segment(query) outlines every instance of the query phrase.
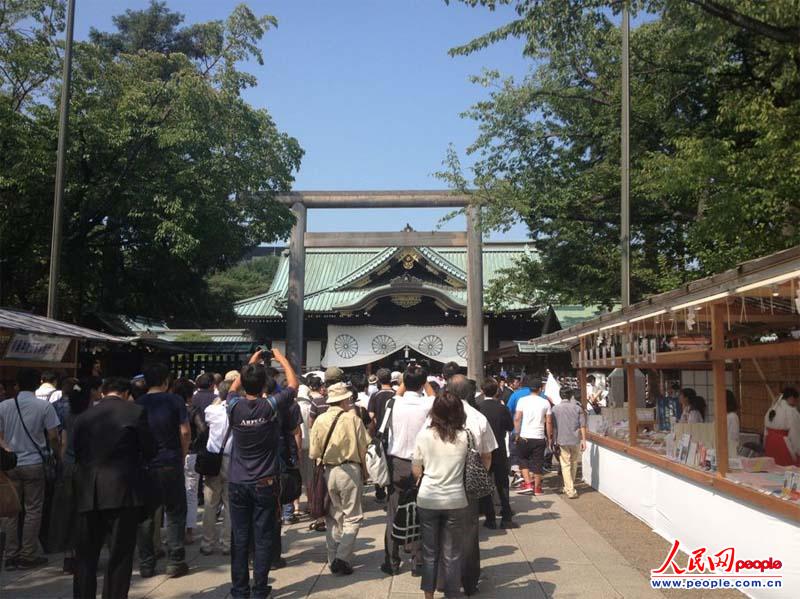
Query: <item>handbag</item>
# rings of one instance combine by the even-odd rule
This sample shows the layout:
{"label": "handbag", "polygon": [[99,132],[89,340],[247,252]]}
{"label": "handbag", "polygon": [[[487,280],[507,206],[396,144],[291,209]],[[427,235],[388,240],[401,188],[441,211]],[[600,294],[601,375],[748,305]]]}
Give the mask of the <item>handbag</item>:
{"label": "handbag", "polygon": [[15,518],[21,511],[21,507],[19,498],[15,486],[4,472],[0,472],[0,518]]}
{"label": "handbag", "polygon": [[385,450],[383,444],[383,437],[388,425],[389,425],[394,402],[394,397],[389,403],[380,428],[377,432],[367,448],[365,459],[366,463],[366,468],[370,478],[374,484],[381,487],[388,487],[391,481],[389,468]]}
{"label": "handbag", "polygon": [[494,489],[494,482],[492,477],[483,464],[480,455],[476,449],[474,440],[471,431],[467,429],[467,435],[468,447],[466,457],[464,472],[464,484],[466,493],[469,498],[475,499],[479,499],[493,493]]}
{"label": "handbag", "polygon": [[326,452],[334,430],[339,418],[344,412],[340,412],[335,418],[329,430],[319,459],[314,467],[313,475],[310,487],[310,496],[308,497],[309,509],[312,518],[316,519],[321,518],[327,515],[330,504],[330,499],[327,486],[327,482],[324,476],[324,457]]}
{"label": "handbag", "polygon": [[207,446],[203,446],[197,453],[194,469],[199,474],[205,476],[218,476],[220,473],[223,459],[224,451],[231,433],[231,427],[229,422],[228,428],[222,442],[219,452],[208,452]]}
{"label": "handbag", "polygon": [[0,446],[0,472],[2,472],[14,469],[17,465],[17,456],[15,452],[7,450],[3,447]]}
{"label": "handbag", "polygon": [[417,484],[401,492],[399,496],[397,510],[392,525],[391,537],[400,544],[404,545],[421,539],[421,526],[417,509],[417,498],[419,487],[419,480]]}

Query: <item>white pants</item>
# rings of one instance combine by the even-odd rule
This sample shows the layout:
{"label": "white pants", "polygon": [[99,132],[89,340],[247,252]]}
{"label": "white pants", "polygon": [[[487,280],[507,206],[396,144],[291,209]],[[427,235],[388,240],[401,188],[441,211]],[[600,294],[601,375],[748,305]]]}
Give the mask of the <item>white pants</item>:
{"label": "white pants", "polygon": [[186,520],[186,529],[192,529],[196,528],[198,517],[198,488],[200,479],[200,475],[195,470],[196,454],[188,454],[185,459],[185,466],[184,470],[187,507]]}

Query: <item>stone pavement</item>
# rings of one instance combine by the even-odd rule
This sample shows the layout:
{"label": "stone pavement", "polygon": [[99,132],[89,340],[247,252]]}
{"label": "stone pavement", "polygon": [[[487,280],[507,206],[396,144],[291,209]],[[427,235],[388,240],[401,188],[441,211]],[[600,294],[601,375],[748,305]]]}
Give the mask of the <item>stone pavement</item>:
{"label": "stone pavement", "polygon": [[[608,541],[582,518],[570,504],[582,499],[568,500],[562,495],[551,493],[538,497],[512,496],[512,505],[521,528],[509,531],[481,529],[482,578],[478,598],[522,599],[591,597],[598,599],[664,597],[651,589],[645,576],[628,562]],[[365,519],[357,543],[354,574],[349,577],[333,577],[325,566],[324,533],[309,532],[306,520],[285,529],[284,538],[288,567],[271,573],[274,599],[325,598],[367,598],[408,599],[422,596],[418,580],[406,568],[396,577],[387,577],[378,569],[383,557],[384,514],[371,495],[365,498]],[[201,556],[198,543],[188,547],[189,576],[172,580],[161,574],[146,580],[140,578],[135,564],[131,598],[164,599],[221,599],[229,596],[229,565],[221,555]],[[0,597],[18,599],[71,598],[71,577],[60,574],[60,556],[50,556],[53,566],[30,572],[4,572],[0,577]],[[162,559],[158,572],[164,572]]]}

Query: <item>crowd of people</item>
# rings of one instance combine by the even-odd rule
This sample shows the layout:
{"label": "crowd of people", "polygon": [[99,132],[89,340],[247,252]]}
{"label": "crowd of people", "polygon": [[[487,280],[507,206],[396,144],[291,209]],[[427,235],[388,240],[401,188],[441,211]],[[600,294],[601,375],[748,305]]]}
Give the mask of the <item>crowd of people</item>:
{"label": "crowd of people", "polygon": [[[158,559],[166,559],[165,574],[176,578],[188,573],[185,546],[199,540],[201,554],[230,556],[231,597],[270,597],[269,571],[286,566],[281,529],[308,512],[311,530],[324,533],[330,574],[343,577],[353,573],[355,545],[364,516],[365,490],[375,490],[374,500],[387,511],[382,572],[391,577],[406,569],[418,576],[426,598],[438,590],[448,595],[477,594],[480,576],[479,523],[490,529],[517,527],[509,498],[512,487],[521,495],[542,495],[542,475],[557,455],[566,497],[576,497],[574,481],[586,434],[585,415],[574,389],[562,388],[559,399],[545,397],[541,377],[487,377],[480,385],[463,375],[459,366],[450,362],[434,375],[425,364],[409,363],[400,372],[382,368],[372,375],[348,374],[336,367],[300,376],[278,350],[259,350],[240,371],[173,380],[166,365],[154,364],[134,379],[89,377],[80,381],[30,369],[19,369],[16,397],[0,402],[0,447],[16,456],[16,467],[6,472],[18,495],[23,513],[2,523],[7,539],[5,569],[32,569],[48,563],[41,550],[65,552],[63,570],[73,575],[74,598],[96,597],[98,561],[104,544],[109,552],[101,596],[116,599],[128,596],[136,550],[141,578],[155,576]],[[495,489],[478,497],[469,491],[469,459],[478,460]],[[385,459],[388,477],[381,486],[370,480],[367,456],[371,444]],[[57,487],[60,525],[47,517],[46,488]],[[204,505],[198,532],[198,497]],[[397,533],[401,515],[406,525]]]}

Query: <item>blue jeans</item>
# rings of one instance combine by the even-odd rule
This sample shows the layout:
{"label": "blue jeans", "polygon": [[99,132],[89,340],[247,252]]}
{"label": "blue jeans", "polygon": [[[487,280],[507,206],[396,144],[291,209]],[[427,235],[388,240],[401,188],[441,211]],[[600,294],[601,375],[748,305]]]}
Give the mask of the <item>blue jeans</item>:
{"label": "blue jeans", "polygon": [[[268,581],[270,567],[273,560],[273,537],[279,513],[279,485],[242,484],[230,482],[229,487],[230,513],[232,534],[231,551],[231,596],[235,599],[265,599],[271,591]],[[249,566],[249,550],[252,539],[254,545],[253,576],[252,594],[250,589]]]}

